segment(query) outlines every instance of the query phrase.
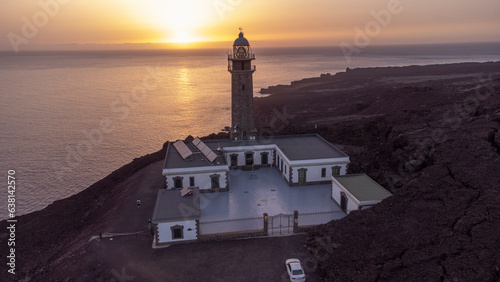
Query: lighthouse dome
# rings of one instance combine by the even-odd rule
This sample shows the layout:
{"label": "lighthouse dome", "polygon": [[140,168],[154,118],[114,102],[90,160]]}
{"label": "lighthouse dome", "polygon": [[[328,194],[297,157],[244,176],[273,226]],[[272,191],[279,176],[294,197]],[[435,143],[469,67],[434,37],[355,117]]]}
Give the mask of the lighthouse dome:
{"label": "lighthouse dome", "polygon": [[241,32],[240,31],[239,36],[234,42],[233,46],[250,46],[249,42],[248,41],[244,36],[243,32]]}

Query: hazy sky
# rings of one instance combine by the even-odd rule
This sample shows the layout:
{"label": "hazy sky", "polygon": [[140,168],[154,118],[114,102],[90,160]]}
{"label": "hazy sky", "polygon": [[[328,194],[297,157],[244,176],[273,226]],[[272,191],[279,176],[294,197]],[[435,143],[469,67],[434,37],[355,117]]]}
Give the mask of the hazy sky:
{"label": "hazy sky", "polygon": [[[239,26],[243,28],[247,37],[254,46],[280,46],[337,45],[343,42],[352,45],[362,42],[362,36],[368,36],[371,44],[396,44],[500,41],[500,1],[496,0],[311,0],[185,0],[179,1],[155,0],[0,0],[0,50],[13,50],[14,45],[20,50],[47,48],[57,44],[110,44],[133,43],[184,43],[164,45],[168,47],[191,47],[196,46],[182,42],[208,41],[213,43],[196,45],[206,47],[227,46],[237,35]],[[46,3],[45,8],[39,3]]]}

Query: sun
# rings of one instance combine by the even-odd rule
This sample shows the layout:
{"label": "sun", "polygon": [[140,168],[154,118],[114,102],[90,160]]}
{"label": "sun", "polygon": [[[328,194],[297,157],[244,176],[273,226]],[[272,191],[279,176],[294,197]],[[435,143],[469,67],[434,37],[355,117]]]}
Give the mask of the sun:
{"label": "sun", "polygon": [[185,31],[180,31],[177,33],[177,37],[176,37],[171,41],[174,43],[185,43],[192,42],[192,39],[190,39]]}
{"label": "sun", "polygon": [[198,37],[194,36],[190,33],[184,30],[179,30],[181,31],[177,31],[175,36],[172,36],[166,39],[165,42],[170,43],[181,43],[179,44],[192,43],[202,41],[202,39]]}

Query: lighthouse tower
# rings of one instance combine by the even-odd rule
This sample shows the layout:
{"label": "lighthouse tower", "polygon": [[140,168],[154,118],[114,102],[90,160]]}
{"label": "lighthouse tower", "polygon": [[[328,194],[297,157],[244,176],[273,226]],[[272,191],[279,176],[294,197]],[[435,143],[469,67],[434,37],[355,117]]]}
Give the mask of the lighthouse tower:
{"label": "lighthouse tower", "polygon": [[240,29],[239,37],[234,41],[232,53],[228,55],[228,70],[231,74],[232,107],[231,128],[231,138],[234,140],[251,140],[255,139],[257,132],[254,126],[253,107],[253,81],[252,77],[255,70],[255,65],[251,65],[256,56],[252,52],[248,41]]}

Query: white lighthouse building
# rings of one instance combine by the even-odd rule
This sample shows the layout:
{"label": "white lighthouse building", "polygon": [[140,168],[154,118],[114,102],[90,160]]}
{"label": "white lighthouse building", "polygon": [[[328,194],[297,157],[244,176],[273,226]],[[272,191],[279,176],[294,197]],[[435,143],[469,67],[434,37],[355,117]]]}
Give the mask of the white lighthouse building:
{"label": "white lighthouse building", "polygon": [[[174,242],[198,240],[217,234],[229,234],[233,236],[235,232],[251,232],[244,236],[269,232],[263,225],[262,219],[258,218],[255,225],[255,216],[277,214],[281,221],[281,213],[303,212],[310,209],[329,210],[329,215],[325,217],[320,212],[321,220],[313,224],[325,223],[352,209],[363,209],[373,205],[390,195],[365,175],[345,176],[350,162],[349,156],[332,144],[316,134],[289,135],[258,138],[254,124],[253,105],[253,74],[255,67],[252,63],[255,57],[244,34],[240,32],[233,45],[232,54],[228,54],[228,70],[231,74],[231,94],[232,106],[230,139],[218,140],[202,140],[197,137],[190,141],[180,140],[168,144],[162,171],[166,185],[159,191],[151,223],[156,223],[155,246],[167,245]],[[271,231],[282,226],[269,221]],[[305,217],[295,222],[309,224]]]}

